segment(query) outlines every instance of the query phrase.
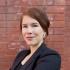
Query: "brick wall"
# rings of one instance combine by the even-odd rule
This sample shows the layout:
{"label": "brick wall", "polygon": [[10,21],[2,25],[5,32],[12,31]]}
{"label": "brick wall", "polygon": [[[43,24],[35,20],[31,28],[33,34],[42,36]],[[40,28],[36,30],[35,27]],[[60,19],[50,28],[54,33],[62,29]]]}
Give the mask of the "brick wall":
{"label": "brick wall", "polygon": [[69,25],[70,17],[70,0],[0,0],[0,69],[3,70],[9,70],[9,68],[12,63],[14,59],[14,58],[19,51],[23,48],[24,48],[24,45],[26,44],[22,43],[22,40],[23,42],[22,37],[20,33],[19,25],[20,21],[21,10],[23,7],[23,11],[26,10],[26,6],[27,8],[32,7],[40,7],[40,8],[42,7],[46,12],[47,13],[51,23],[51,25],[49,29],[49,35],[46,40],[46,41],[48,45],[48,47],[52,48],[59,52],[61,55],[62,59],[61,70],[70,70],[70,54],[69,56],[70,50],[70,23]]}

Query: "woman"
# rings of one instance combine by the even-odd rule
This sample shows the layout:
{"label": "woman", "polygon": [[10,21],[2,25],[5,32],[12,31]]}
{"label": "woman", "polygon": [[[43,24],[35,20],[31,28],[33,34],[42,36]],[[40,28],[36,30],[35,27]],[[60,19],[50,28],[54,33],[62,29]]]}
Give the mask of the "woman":
{"label": "woman", "polygon": [[29,50],[24,50],[19,53],[16,57],[13,64],[10,69],[11,70],[60,70],[61,62],[61,58],[59,54],[55,51],[54,51],[51,49],[47,48],[45,43],[44,42],[46,36],[48,36],[48,30],[50,23],[45,13],[43,12],[42,11],[42,10],[35,8],[31,8],[24,13],[23,14],[22,16],[20,25],[23,37],[24,40],[29,48]]}

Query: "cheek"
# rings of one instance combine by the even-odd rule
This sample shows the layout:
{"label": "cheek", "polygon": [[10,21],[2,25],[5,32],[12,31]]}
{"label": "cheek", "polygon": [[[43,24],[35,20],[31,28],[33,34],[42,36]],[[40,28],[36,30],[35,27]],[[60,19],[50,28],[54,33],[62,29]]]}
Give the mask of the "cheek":
{"label": "cheek", "polygon": [[41,30],[37,31],[37,34],[38,38],[42,39],[43,38],[43,34],[44,32],[40,29]]}
{"label": "cheek", "polygon": [[38,28],[37,32],[41,37],[43,35],[44,31],[41,27],[39,28]]}
{"label": "cheek", "polygon": [[23,39],[25,37],[26,33],[26,32],[22,30]]}

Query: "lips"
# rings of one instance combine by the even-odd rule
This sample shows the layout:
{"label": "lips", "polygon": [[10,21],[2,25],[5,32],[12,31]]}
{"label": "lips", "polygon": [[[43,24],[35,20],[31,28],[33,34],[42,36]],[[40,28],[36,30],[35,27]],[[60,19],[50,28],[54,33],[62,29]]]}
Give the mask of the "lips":
{"label": "lips", "polygon": [[26,37],[29,38],[35,38],[31,36],[32,37]]}
{"label": "lips", "polygon": [[30,37],[26,37],[29,38],[34,38],[32,36]]}
{"label": "lips", "polygon": [[31,40],[35,37],[25,37],[29,40]]}

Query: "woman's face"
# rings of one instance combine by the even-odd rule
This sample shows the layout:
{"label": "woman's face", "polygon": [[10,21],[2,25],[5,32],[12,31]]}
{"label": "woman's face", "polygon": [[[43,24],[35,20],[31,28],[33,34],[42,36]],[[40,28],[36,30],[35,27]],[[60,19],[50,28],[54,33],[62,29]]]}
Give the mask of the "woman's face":
{"label": "woman's face", "polygon": [[22,34],[24,39],[27,44],[28,45],[33,46],[39,44],[42,40],[43,42],[43,37],[44,31],[40,25],[38,21],[28,16],[24,16],[22,20]]}

